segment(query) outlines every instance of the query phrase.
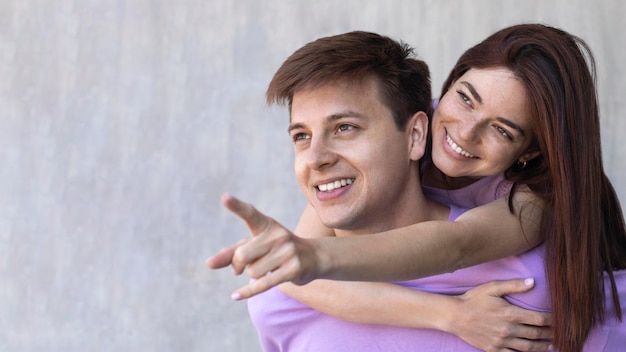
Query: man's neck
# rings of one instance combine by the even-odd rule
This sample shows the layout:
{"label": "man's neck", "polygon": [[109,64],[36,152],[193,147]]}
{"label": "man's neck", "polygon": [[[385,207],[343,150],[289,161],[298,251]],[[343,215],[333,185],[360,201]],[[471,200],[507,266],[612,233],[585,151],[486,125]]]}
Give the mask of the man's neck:
{"label": "man's neck", "polygon": [[368,225],[361,228],[353,229],[335,229],[336,236],[349,236],[358,235],[379,233],[398,228],[409,226],[421,222],[435,220],[440,220],[447,221],[450,213],[450,208],[427,198],[421,193],[415,196],[415,202],[411,205],[400,207],[401,210],[395,213],[395,216],[387,221]]}

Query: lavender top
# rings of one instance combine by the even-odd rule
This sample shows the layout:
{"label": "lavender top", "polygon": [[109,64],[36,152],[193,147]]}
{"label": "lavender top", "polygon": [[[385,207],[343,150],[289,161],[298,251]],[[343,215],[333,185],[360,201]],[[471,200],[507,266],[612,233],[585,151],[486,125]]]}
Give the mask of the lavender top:
{"label": "lavender top", "polygon": [[[479,351],[454,335],[435,330],[402,328],[387,326],[350,323],[319,312],[285,295],[276,287],[248,300],[248,308],[251,319],[257,330],[260,343],[265,352],[292,351],[317,351],[321,352],[338,351],[370,352],[381,351],[387,352],[402,351],[443,351],[460,352]],[[403,286],[434,293],[449,294],[460,294],[480,284],[490,281],[533,277],[535,281],[535,288],[527,293],[505,297],[509,302],[523,307],[541,311],[550,311],[549,295],[544,268],[544,246],[541,245],[525,253],[460,270],[452,273],[396,283]],[[451,206],[449,220],[453,221],[467,209],[495,200],[510,190],[510,185],[501,176],[482,179],[464,188],[450,191],[424,187],[425,195]],[[607,306],[607,323],[593,330],[584,351],[618,351],[617,347],[626,345],[625,325],[616,320]],[[619,272],[615,274],[620,288],[622,306],[626,299],[626,272]]]}

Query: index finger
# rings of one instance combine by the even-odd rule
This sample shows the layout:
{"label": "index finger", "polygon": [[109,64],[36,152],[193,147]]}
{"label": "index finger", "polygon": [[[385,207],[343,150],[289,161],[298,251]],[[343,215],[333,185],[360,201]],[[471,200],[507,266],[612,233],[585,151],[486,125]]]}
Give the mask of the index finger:
{"label": "index finger", "polygon": [[249,203],[240,200],[235,197],[228,194],[222,194],[221,200],[224,206],[243,220],[246,224],[253,237],[261,233],[269,227],[270,221],[268,217],[259,211]]}

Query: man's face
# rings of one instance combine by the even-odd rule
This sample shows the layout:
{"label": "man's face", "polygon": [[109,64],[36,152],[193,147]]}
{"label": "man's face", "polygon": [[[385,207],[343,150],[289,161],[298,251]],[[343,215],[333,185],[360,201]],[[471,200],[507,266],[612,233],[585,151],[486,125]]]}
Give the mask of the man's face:
{"label": "man's face", "polygon": [[405,185],[410,182],[414,184],[420,182],[415,178],[410,179],[409,169],[416,166],[410,159],[411,131],[399,131],[394,122],[391,111],[379,99],[374,79],[370,79],[361,84],[331,83],[318,88],[298,91],[293,98],[289,131],[295,147],[295,173],[301,188],[308,200],[316,210],[322,222],[328,227],[365,232],[381,227],[383,223],[391,221],[397,208],[404,205],[402,199],[406,192]]}

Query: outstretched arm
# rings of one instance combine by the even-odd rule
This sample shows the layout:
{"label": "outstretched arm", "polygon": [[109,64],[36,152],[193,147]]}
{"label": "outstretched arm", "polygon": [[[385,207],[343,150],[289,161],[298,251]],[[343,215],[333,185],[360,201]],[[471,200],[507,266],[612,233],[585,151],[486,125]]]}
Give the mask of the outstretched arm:
{"label": "outstretched arm", "polygon": [[327,262],[321,264],[318,277],[340,280],[379,281],[400,281],[455,271],[459,269],[522,253],[541,243],[543,239],[540,233],[541,216],[543,209],[543,203],[538,197],[529,192],[517,192],[513,201],[514,213],[510,212],[508,206],[508,196],[467,211],[452,222],[446,221],[428,221],[374,235],[361,235],[348,238],[323,238],[314,240],[317,249]]}
{"label": "outstretched arm", "polygon": [[[529,311],[511,305],[498,296],[527,290],[520,280],[482,285],[461,296],[448,296],[425,293],[390,284],[355,282],[334,282],[319,280],[303,287],[286,284],[281,286],[281,290],[319,310],[343,319],[357,322],[438,329],[455,334],[474,346],[488,350],[504,348],[513,348],[519,350],[536,350],[545,349],[548,343],[544,339],[550,338],[549,314]],[[321,271],[314,263],[326,261],[315,254],[321,250],[315,246],[315,242],[296,236],[246,203],[225,195],[223,201],[226,206],[245,220],[254,238],[243,242],[252,242],[248,248],[259,252],[247,252],[262,259],[250,263],[246,270],[250,276],[255,277],[255,270],[262,273],[264,265],[277,268],[272,274],[261,277],[256,282],[269,278],[277,279],[295,267],[300,274],[298,283],[307,283]],[[219,267],[229,265],[241,243],[223,251],[208,261],[210,267]],[[311,218],[304,216],[298,227],[311,228]],[[307,275],[302,268],[312,268],[313,274]],[[236,291],[234,298],[246,298],[238,293],[247,291]],[[526,245],[532,247],[532,238],[528,237]],[[248,287],[253,291],[265,288]],[[266,285],[275,285],[266,280]],[[318,227],[314,232],[324,230]],[[327,297],[331,291],[333,297]]]}
{"label": "outstretched arm", "polygon": [[[450,296],[424,292],[394,284],[362,282],[348,282],[325,280],[316,280],[301,287],[290,283],[281,284],[280,288],[283,293],[308,305],[317,310],[340,319],[358,323],[388,325],[412,328],[424,328],[441,330],[454,334],[474,346],[487,351],[514,349],[520,351],[544,350],[548,348],[551,331],[549,326],[550,314],[527,310],[510,304],[500,296],[525,292],[532,288],[534,281],[516,280],[501,282],[493,282],[479,286],[460,296]],[[297,226],[295,232],[304,237],[331,236],[335,233],[323,225],[312,207],[308,206],[303,213]]]}
{"label": "outstretched arm", "polygon": [[217,268],[232,265],[236,274],[241,274],[245,269],[249,276],[258,280],[234,292],[233,297],[237,299],[250,297],[283,282],[291,281],[297,284],[304,284],[318,278],[343,280],[382,281],[398,281],[444,273],[523,252],[540,243],[539,226],[543,205],[538,198],[528,192],[517,192],[513,201],[515,213],[509,212],[507,200],[503,198],[468,211],[453,222],[441,221],[429,221],[375,235],[365,235],[346,237],[328,237],[309,239],[297,236],[275,221],[261,213],[251,205],[226,194],[222,199],[225,206],[243,219],[248,225],[252,238],[225,249],[207,261],[208,267]]}

